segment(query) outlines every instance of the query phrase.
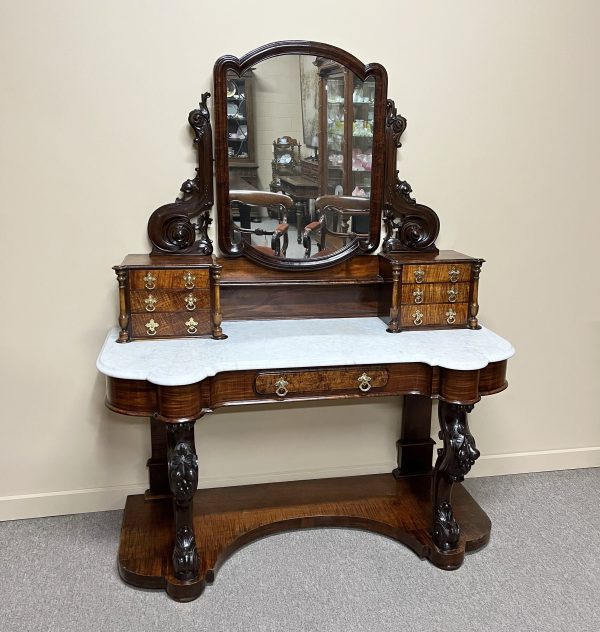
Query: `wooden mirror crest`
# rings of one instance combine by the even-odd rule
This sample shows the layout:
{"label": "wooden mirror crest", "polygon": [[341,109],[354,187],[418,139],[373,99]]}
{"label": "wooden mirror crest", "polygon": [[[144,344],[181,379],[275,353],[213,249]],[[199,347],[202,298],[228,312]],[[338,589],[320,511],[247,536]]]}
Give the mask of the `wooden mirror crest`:
{"label": "wooden mirror crest", "polygon": [[[218,214],[217,231],[219,248],[224,257],[245,257],[264,267],[285,270],[316,270],[333,266],[355,255],[371,254],[381,246],[383,252],[437,252],[435,241],[439,232],[439,219],[433,210],[414,201],[409,183],[399,178],[395,160],[407,119],[398,114],[392,100],[387,99],[387,73],[381,64],[364,64],[345,50],[326,44],[307,41],[284,41],[267,44],[239,58],[229,55],[217,59],[214,69],[215,164]],[[182,183],[180,198],[157,209],[148,220],[148,233],[154,255],[212,255],[213,246],[208,234],[213,203],[213,134],[207,101],[211,94],[204,93],[198,108],[189,113],[188,121],[194,135],[198,164],[195,177]],[[381,242],[382,220],[385,233]]]}

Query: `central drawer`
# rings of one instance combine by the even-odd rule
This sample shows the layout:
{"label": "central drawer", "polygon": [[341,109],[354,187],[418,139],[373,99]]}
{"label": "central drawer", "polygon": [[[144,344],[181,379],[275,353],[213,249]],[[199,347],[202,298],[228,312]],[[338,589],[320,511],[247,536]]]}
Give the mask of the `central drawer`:
{"label": "central drawer", "polygon": [[325,393],[323,392],[345,390],[365,393],[374,388],[384,387],[388,381],[388,370],[384,367],[358,367],[354,368],[287,371],[271,371],[258,373],[255,379],[255,388],[257,393],[263,395],[276,395],[282,398],[289,394]]}

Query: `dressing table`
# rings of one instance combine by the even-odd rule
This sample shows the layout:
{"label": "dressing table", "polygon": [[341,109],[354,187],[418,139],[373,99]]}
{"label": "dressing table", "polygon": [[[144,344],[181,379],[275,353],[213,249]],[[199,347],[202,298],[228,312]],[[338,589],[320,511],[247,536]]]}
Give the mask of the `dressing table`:
{"label": "dressing table", "polygon": [[[490,540],[490,519],[460,484],[479,456],[467,417],[480,398],[506,389],[507,360],[515,353],[510,343],[478,324],[478,283],[483,260],[435,247],[440,222],[435,211],[415,201],[408,183],[397,178],[396,154],[406,122],[387,98],[387,74],[380,64],[365,65],[344,50],[316,42],[290,41],[268,44],[238,59],[228,55],[216,61],[214,73],[214,158],[217,199],[218,258],[208,235],[213,203],[213,135],[207,95],[189,117],[198,156],[197,176],[181,185],[182,197],[153,211],[148,223],[150,255],[129,255],[115,268],[119,289],[119,326],[109,332],[96,364],[107,380],[106,406],[121,414],[149,417],[152,452],[148,463],[149,487],[145,495],[127,497],[118,556],[120,577],[134,586],[165,589],[174,600],[187,601],[197,598],[225,559],[243,545],[265,535],[296,528],[330,526],[362,528],[392,537],[444,570],[459,568],[466,552],[481,548]],[[285,406],[285,402],[366,398],[404,395],[397,466],[392,473],[198,490],[198,467],[193,425],[218,407],[259,404]],[[260,157],[262,108],[276,112],[278,64],[283,64],[302,101],[302,121],[292,121],[289,107],[276,134],[281,138],[294,130],[282,126],[305,125],[304,135],[315,137],[314,222],[327,241],[312,241],[315,227],[296,227],[304,243],[295,254],[265,247],[264,233],[288,230],[282,219],[296,200],[268,190],[271,165],[258,163],[258,181],[240,197],[228,152],[228,104],[240,83],[231,80],[253,71],[254,144]],[[264,232],[242,232],[236,202],[241,197],[260,213]],[[432,399],[437,399],[441,446],[433,468]],[[365,201],[356,204],[354,171],[372,154],[370,175],[359,173]],[[368,234],[354,230],[348,208],[358,208],[369,226]],[[344,175],[334,172],[346,160]]]}

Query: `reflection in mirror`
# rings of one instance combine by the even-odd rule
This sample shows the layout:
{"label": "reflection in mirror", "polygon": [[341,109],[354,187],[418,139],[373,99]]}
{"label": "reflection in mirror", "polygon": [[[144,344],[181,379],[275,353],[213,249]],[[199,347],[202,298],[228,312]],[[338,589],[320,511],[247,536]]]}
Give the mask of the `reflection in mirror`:
{"label": "reflection in mirror", "polygon": [[241,76],[231,71],[227,73],[227,145],[233,244],[244,241],[264,253],[277,258],[300,259],[327,256],[355,240],[368,237],[374,114],[375,81],[371,76],[364,82],[339,63],[312,55],[282,55],[261,62]]}

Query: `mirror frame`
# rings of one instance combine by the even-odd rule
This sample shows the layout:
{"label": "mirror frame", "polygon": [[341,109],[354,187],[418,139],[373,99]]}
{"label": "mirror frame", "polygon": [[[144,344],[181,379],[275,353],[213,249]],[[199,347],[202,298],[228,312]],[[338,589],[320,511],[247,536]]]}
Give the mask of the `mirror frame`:
{"label": "mirror frame", "polygon": [[[217,196],[218,242],[222,255],[228,257],[245,256],[260,264],[273,269],[320,269],[332,266],[357,254],[370,254],[378,248],[381,236],[381,218],[384,201],[386,104],[387,96],[387,72],[382,65],[375,63],[366,65],[345,50],[323,43],[300,40],[288,40],[269,43],[254,50],[239,58],[229,55],[222,56],[216,61],[213,74],[214,80],[215,157]],[[238,244],[232,243],[229,191],[229,169],[227,147],[227,72],[232,71],[240,75],[262,61],[278,56],[294,54],[328,58],[346,67],[363,81],[372,76],[375,81],[374,125],[372,153],[370,227],[368,241],[356,239],[329,256],[304,259],[281,259],[267,255],[243,241]]]}

